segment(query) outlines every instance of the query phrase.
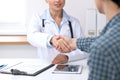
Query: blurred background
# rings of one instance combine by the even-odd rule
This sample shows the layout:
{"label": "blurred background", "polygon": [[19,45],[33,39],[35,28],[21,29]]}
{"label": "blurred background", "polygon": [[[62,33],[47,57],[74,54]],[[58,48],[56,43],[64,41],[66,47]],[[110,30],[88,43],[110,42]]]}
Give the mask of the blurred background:
{"label": "blurred background", "polygon": [[[42,13],[48,6],[45,1],[46,0],[0,0],[0,36],[19,35],[26,35],[27,29],[31,18],[34,13],[38,12],[42,14]],[[85,36],[89,36],[90,37],[99,35],[104,26],[106,22],[106,17],[98,12],[94,3],[94,0],[66,0],[66,4],[64,8],[68,14],[73,16],[79,19],[81,25],[85,34]],[[35,48],[29,44],[0,44],[0,58],[37,58],[37,52],[36,48]]]}

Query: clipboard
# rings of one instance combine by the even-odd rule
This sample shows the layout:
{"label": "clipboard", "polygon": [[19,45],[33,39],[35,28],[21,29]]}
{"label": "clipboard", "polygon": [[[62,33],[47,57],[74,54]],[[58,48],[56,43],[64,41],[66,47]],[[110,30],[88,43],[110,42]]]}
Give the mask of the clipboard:
{"label": "clipboard", "polygon": [[[30,76],[36,76],[41,73],[45,71],[54,66],[54,64],[44,65],[33,65],[25,63],[21,63],[21,64],[9,67],[10,68],[5,69],[0,71],[1,74],[8,74],[17,75]],[[23,68],[24,66],[24,70]],[[27,69],[27,70],[26,71],[26,69]],[[31,71],[31,69],[32,69],[32,70]]]}

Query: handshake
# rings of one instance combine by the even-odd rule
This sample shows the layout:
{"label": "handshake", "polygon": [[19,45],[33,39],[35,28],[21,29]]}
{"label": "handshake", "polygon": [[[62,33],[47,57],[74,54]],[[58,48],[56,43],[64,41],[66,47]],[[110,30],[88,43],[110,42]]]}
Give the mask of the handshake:
{"label": "handshake", "polygon": [[74,49],[76,48],[76,40],[77,39],[73,38],[72,39],[66,36],[58,35],[54,36],[53,36],[50,41],[51,44],[52,42],[52,44],[56,50],[60,51],[61,53],[65,53],[70,52]]}

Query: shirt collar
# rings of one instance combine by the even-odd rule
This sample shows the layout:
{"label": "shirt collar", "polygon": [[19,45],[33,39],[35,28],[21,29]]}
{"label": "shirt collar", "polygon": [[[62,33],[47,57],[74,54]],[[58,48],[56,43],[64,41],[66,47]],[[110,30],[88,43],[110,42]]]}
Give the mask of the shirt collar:
{"label": "shirt collar", "polygon": [[[47,11],[46,9],[42,15],[41,14],[41,19],[50,20],[50,21],[54,21],[52,17],[51,16],[49,9],[47,9]],[[63,10],[63,14],[62,23],[63,23],[67,21],[71,19],[70,18],[67,13]]]}
{"label": "shirt collar", "polygon": [[118,24],[116,23],[120,22],[120,13],[119,13],[113,17],[110,21],[108,21],[107,25],[106,25],[101,34],[101,35],[105,33],[108,29],[112,28],[114,24]]}
{"label": "shirt collar", "polygon": [[109,21],[107,25],[109,25],[110,29],[114,24],[116,24],[117,21],[117,24],[120,20],[120,13],[117,14]]}

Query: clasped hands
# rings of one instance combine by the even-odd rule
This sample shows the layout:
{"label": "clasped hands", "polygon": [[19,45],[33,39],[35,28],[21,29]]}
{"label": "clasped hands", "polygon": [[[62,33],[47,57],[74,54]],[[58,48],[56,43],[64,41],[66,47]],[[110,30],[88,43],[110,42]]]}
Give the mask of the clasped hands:
{"label": "clasped hands", "polygon": [[57,36],[53,36],[50,41],[53,45],[55,49],[61,52],[62,53],[66,53],[70,52],[77,47],[74,45],[76,45],[76,41],[75,43],[76,39],[72,38],[72,39],[66,36],[60,35],[55,35]]}
{"label": "clasped hands", "polygon": [[70,38],[66,36],[56,35],[58,36],[53,36],[50,41],[55,49],[61,52],[59,53],[61,54],[59,54],[53,59],[52,64],[62,64],[67,62],[69,57],[66,55],[65,55],[61,53],[66,53],[71,52],[75,47],[75,42],[76,44],[75,40],[77,39],[70,39]]}

